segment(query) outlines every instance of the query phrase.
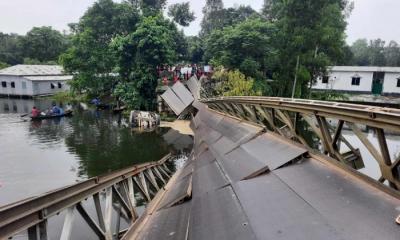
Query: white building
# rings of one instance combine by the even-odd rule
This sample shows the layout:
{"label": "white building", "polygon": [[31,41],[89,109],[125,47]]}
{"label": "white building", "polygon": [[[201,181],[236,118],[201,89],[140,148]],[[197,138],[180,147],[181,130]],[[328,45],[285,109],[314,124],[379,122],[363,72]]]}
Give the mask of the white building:
{"label": "white building", "polygon": [[37,96],[52,95],[56,93],[69,90],[69,86],[66,81],[72,80],[73,76],[64,74],[61,66],[53,65],[16,65],[11,67],[0,70],[0,95],[5,96],[22,96],[20,97],[29,96],[27,97]]}
{"label": "white building", "polygon": [[328,75],[320,78],[317,81],[313,86],[313,89],[320,90],[332,90],[350,93],[368,94],[389,95],[400,95],[400,67],[375,67],[353,66],[334,66],[329,68]]}

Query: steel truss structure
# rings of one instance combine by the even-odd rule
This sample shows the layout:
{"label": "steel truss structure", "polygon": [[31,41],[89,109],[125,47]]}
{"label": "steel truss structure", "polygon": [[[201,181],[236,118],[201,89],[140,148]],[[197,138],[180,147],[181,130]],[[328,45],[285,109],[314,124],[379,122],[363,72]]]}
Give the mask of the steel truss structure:
{"label": "steel truss structure", "polygon": [[[207,105],[211,109],[221,113],[263,126],[268,130],[286,138],[288,138],[308,147],[313,152],[317,151],[346,164],[350,161],[362,158],[359,150],[350,144],[348,140],[342,134],[345,127],[352,131],[377,162],[379,165],[381,176],[378,181],[382,183],[387,181],[390,187],[396,191],[400,190],[400,182],[399,178],[400,164],[400,157],[394,159],[390,155],[385,134],[390,133],[400,133],[400,110],[396,109],[367,106],[334,102],[317,101],[309,100],[266,97],[222,97],[220,98],[207,99],[200,101]],[[305,139],[304,132],[298,130],[299,122],[305,124],[310,131],[318,138],[322,146],[321,148],[310,145]],[[368,129],[373,129],[379,144],[373,144],[367,137],[359,126],[364,126]],[[349,151],[344,152],[341,147],[344,143]]]}
{"label": "steel truss structure", "polygon": [[[47,228],[47,224],[49,219],[61,213],[65,213],[65,217],[60,239],[64,240],[69,239],[73,230],[73,225],[75,212],[78,212],[84,220],[89,228],[96,234],[99,239],[105,239],[110,240],[122,235],[127,230],[120,230],[121,218],[125,219],[131,224],[139,217],[136,209],[135,190],[148,202],[155,196],[157,191],[164,186],[172,175],[172,171],[167,167],[166,162],[174,158],[169,154],[157,162],[153,162],[137,165],[105,175],[88,179],[82,182],[33,198],[22,201],[0,208],[0,239],[4,239],[11,238],[20,232],[27,231],[29,240],[44,239],[48,239]],[[97,217],[91,216],[83,204],[87,199],[92,199]],[[100,195],[105,195],[105,202],[102,207]],[[113,212],[117,212],[117,219],[113,218]]]}

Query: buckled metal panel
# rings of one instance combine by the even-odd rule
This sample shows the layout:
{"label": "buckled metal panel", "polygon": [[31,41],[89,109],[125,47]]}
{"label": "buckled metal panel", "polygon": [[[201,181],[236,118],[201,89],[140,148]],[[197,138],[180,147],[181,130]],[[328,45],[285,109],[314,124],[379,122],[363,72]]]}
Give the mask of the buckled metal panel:
{"label": "buckled metal panel", "polygon": [[384,193],[377,190],[363,183],[344,175],[342,172],[336,171],[322,163],[312,159],[300,163],[289,166],[273,171],[280,179],[318,212],[347,239],[375,239],[396,240],[400,239],[400,226],[395,224],[394,220],[400,213],[400,201],[390,197]]}
{"label": "buckled metal panel", "polygon": [[172,186],[161,201],[161,202],[158,209],[166,208],[174,205],[184,199],[190,196],[191,194],[192,175],[188,175],[182,179]]}
{"label": "buckled metal panel", "polygon": [[211,162],[215,161],[215,158],[209,150],[207,150],[200,154],[194,161],[194,168],[195,170],[208,164],[213,163]]}
{"label": "buckled metal panel", "polygon": [[234,182],[247,178],[255,176],[259,174],[268,170],[268,165],[263,162],[259,161],[252,156],[246,151],[239,147],[231,152],[225,156],[221,158],[221,163],[223,168],[231,180]]}
{"label": "buckled metal panel", "polygon": [[185,109],[186,107],[183,102],[179,99],[171,89],[172,88],[168,88],[161,96],[168,105],[174,112],[177,115],[181,114]]}
{"label": "buckled metal panel", "polygon": [[188,89],[179,81],[172,86],[172,89],[175,93],[180,100],[181,98],[181,100],[185,106],[186,107],[190,105],[194,100],[193,96],[192,95]]}
{"label": "buckled metal panel", "polygon": [[200,88],[197,77],[196,76],[192,76],[187,82],[187,85],[190,91],[195,98],[195,99],[199,99],[200,97]]}
{"label": "buckled metal panel", "polygon": [[205,111],[201,111],[198,113],[203,124],[207,126],[216,130],[217,127],[220,122],[223,118],[223,116],[221,115],[210,111],[204,110]]}
{"label": "buckled metal panel", "polygon": [[245,124],[247,123],[242,123],[237,120],[226,117],[219,122],[219,123],[215,129],[214,127],[215,130],[219,132],[224,136],[228,138],[234,142],[239,142],[239,141],[243,142],[244,139],[248,139],[250,138],[262,130],[262,128],[251,125]]}
{"label": "buckled metal panel", "polygon": [[150,240],[173,239],[186,239],[187,231],[189,220],[189,216],[191,205],[191,201],[166,209],[163,209],[155,213],[151,216],[150,220],[140,232],[136,238],[137,239]]}
{"label": "buckled metal panel", "polygon": [[266,164],[270,170],[273,170],[280,167],[285,164],[302,155],[307,152],[307,150],[277,139],[277,138],[267,133],[260,136],[242,145],[241,147],[258,160]]}
{"label": "buckled metal panel", "polygon": [[223,136],[224,137],[222,137],[212,145],[209,145],[209,149],[210,148],[220,156],[222,156],[231,151],[239,145],[239,143],[235,143],[233,142],[229,139]]}
{"label": "buckled metal panel", "polygon": [[294,192],[272,173],[269,173],[252,179],[241,181],[234,185],[235,191],[240,202],[246,214],[249,219],[249,223],[256,235],[258,239],[294,239],[299,240],[322,239],[347,239],[340,235],[326,220],[323,216]]}
{"label": "buckled metal panel", "polygon": [[256,239],[248,220],[245,214],[242,210],[241,206],[235,194],[230,186],[214,191],[194,199],[192,199],[192,206],[189,225],[189,239],[194,240],[216,239],[235,240],[242,240],[244,239],[249,240]]}
{"label": "buckled metal panel", "polygon": [[[196,129],[199,127],[201,123],[200,115],[199,114],[195,114],[197,115],[193,118],[192,122],[194,123]],[[194,130],[195,130],[195,129],[191,129]]]}
{"label": "buckled metal panel", "polygon": [[227,185],[228,183],[227,179],[224,176],[216,162],[216,161],[211,162],[213,163],[208,164],[196,169],[193,175],[193,198],[201,196],[206,193],[211,191],[215,191],[215,190]]}
{"label": "buckled metal panel", "polygon": [[190,161],[188,160],[183,167],[181,172],[178,178],[177,177],[177,181],[179,181],[189,175],[192,174],[193,171],[194,161]]}
{"label": "buckled metal panel", "polygon": [[222,135],[218,132],[210,128],[205,127],[206,129],[207,134],[205,135],[203,139],[207,142],[208,145],[212,145],[214,143],[219,139],[220,139]]}

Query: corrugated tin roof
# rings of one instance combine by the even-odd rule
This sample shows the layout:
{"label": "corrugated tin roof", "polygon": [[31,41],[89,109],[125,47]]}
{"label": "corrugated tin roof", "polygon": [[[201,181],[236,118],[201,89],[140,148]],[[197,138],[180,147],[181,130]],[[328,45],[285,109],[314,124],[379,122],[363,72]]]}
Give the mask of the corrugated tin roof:
{"label": "corrugated tin roof", "polygon": [[16,65],[0,70],[0,75],[24,76],[42,76],[61,75],[66,75],[63,73],[63,69],[61,66],[57,65]]}
{"label": "corrugated tin roof", "polygon": [[400,67],[387,67],[367,66],[332,66],[327,68],[331,70],[332,71],[353,72],[385,72],[400,73]]}
{"label": "corrugated tin roof", "polygon": [[66,81],[74,79],[72,75],[66,75],[64,76],[28,76],[23,78],[33,81]]}

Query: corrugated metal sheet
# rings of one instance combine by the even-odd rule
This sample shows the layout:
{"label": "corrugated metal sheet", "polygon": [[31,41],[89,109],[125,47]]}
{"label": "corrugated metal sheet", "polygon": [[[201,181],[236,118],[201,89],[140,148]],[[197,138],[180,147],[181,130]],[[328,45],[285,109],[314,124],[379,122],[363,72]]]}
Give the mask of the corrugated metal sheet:
{"label": "corrugated metal sheet", "polygon": [[249,240],[256,239],[254,234],[252,231],[248,221],[231,187],[229,186],[208,194],[192,199],[192,207],[190,216],[189,231],[189,239],[194,240],[218,239],[233,240]]}
{"label": "corrugated metal sheet", "polygon": [[249,219],[249,222],[258,239],[294,239],[298,240],[323,239],[344,239],[326,220],[323,216],[294,192],[272,173],[271,173],[248,180],[241,181],[234,185],[234,188],[246,214]]}
{"label": "corrugated metal sheet", "polygon": [[176,115],[180,115],[185,109],[186,107],[182,101],[177,97],[173,91],[169,88],[168,90],[164,92],[161,96],[168,105],[174,112]]}
{"label": "corrugated metal sheet", "polygon": [[245,150],[251,155],[259,161],[266,164],[270,170],[273,170],[280,167],[285,164],[302,155],[308,151],[303,148],[298,147],[278,139],[270,134],[266,133],[256,138],[241,146]]}
{"label": "corrugated metal sheet", "polygon": [[185,106],[186,107],[190,105],[194,100],[193,96],[192,95],[188,89],[179,81],[172,86],[172,89],[180,100],[182,101]]}
{"label": "corrugated metal sheet", "polygon": [[149,240],[174,239],[186,239],[187,231],[189,220],[189,215],[191,206],[191,202],[187,202],[167,209],[162,209],[151,216],[151,220],[147,223],[145,228],[141,230],[136,239]]}

